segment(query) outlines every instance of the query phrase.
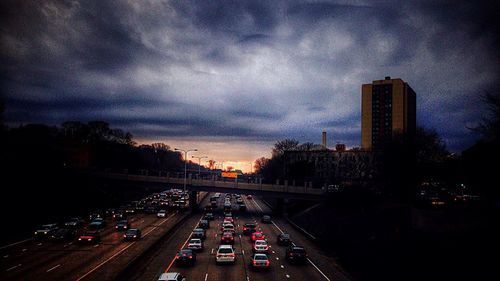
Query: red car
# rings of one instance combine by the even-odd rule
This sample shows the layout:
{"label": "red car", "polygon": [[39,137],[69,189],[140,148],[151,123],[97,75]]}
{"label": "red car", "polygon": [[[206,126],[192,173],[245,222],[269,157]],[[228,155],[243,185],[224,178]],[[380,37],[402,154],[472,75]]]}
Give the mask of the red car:
{"label": "red car", "polygon": [[224,232],[221,236],[221,244],[234,244],[234,236],[232,232]]}
{"label": "red car", "polygon": [[253,234],[252,232],[251,238],[252,242],[256,241],[257,240],[265,240],[266,236],[261,232],[254,232]]}

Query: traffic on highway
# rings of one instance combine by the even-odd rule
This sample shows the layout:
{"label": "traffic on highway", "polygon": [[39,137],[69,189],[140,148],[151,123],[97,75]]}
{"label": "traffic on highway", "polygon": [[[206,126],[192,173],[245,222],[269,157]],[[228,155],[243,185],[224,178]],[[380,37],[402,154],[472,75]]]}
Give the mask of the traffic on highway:
{"label": "traffic on highway", "polygon": [[91,213],[86,217],[74,217],[60,223],[47,223],[34,230],[33,237],[0,247],[2,280],[235,280],[353,280],[331,257],[327,256],[300,231],[290,226],[286,220],[272,215],[272,211],[261,198],[244,195],[224,193],[202,193],[198,195],[199,212],[188,209],[189,194],[173,189],[151,195],[116,209],[100,210]]}

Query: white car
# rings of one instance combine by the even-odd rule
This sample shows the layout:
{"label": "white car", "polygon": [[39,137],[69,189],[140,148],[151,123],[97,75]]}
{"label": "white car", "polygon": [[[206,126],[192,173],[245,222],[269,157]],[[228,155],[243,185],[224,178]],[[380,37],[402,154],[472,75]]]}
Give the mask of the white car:
{"label": "white car", "polygon": [[158,280],[159,281],[186,281],[186,277],[176,272],[169,272],[167,273],[162,273]]}
{"label": "white car", "polygon": [[236,259],[234,248],[230,245],[220,245],[217,251],[216,256],[216,264],[223,263],[235,263]]}
{"label": "white car", "polygon": [[263,240],[256,240],[253,247],[253,251],[257,253],[263,253],[261,252],[267,253],[269,249],[269,247],[267,243],[267,241]]}
{"label": "white car", "polygon": [[191,249],[195,251],[202,251],[203,249],[203,244],[201,240],[202,239],[196,238],[192,238],[194,239],[190,239],[187,246],[188,249]]}
{"label": "white car", "polygon": [[251,265],[253,269],[269,269],[270,267],[270,261],[267,255],[262,253],[255,253],[251,259]]}
{"label": "white car", "polygon": [[166,212],[167,214],[166,210],[161,210],[157,213],[157,217],[159,218],[162,217],[166,217]]}

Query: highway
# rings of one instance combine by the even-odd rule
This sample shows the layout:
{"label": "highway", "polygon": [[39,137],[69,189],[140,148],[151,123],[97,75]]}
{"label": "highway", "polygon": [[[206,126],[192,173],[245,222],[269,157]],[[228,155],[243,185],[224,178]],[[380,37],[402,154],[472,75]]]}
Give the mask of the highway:
{"label": "highway", "polygon": [[[243,196],[247,208],[247,212],[239,212],[233,208],[237,236],[234,246],[236,250],[236,264],[216,265],[215,260],[215,253],[220,241],[220,225],[223,219],[222,205],[223,195],[218,201],[218,208],[214,210],[215,220],[211,221],[204,244],[204,251],[197,254],[197,261],[193,267],[177,266],[174,262],[175,255],[178,250],[185,247],[193,229],[197,227],[199,221],[202,217],[202,213],[192,216],[172,233],[155,251],[146,256],[142,257],[140,262],[136,264],[121,275],[119,280],[156,280],[164,272],[178,272],[186,276],[187,280],[218,280],[222,281],[233,280],[267,280],[354,280],[348,274],[344,272],[334,259],[323,254],[321,250],[300,233],[294,229],[283,219],[273,219],[271,224],[260,223],[260,218],[264,213],[271,214],[271,210],[261,201],[257,198],[247,199]],[[266,234],[270,247],[269,256],[271,260],[271,267],[269,271],[253,271],[250,265],[250,259],[252,252],[252,244],[249,237],[242,234],[242,225],[247,222],[256,222],[260,230]],[[294,243],[305,247],[309,256],[308,263],[304,265],[292,265],[284,260],[285,252],[285,246],[276,245],[277,235],[284,231],[289,233]]]}
{"label": "highway", "polygon": [[40,240],[32,238],[17,242],[0,248],[0,280],[113,280],[127,265],[130,261],[139,256],[148,248],[188,214],[173,211],[164,218],[157,218],[155,214],[136,213],[128,217],[131,227],[142,229],[142,239],[135,241],[123,241],[123,231],[114,231],[115,223],[112,218],[106,218],[107,226],[100,231],[101,243],[93,245],[80,245],[74,241],[68,242],[61,242],[44,239]]}
{"label": "highway", "polygon": [[[218,207],[213,211],[215,218],[210,224],[204,244],[204,252],[198,253],[196,264],[191,267],[179,267],[174,262],[174,257],[177,251],[185,246],[193,230],[203,216],[203,212],[196,213],[172,211],[164,218],[157,218],[155,214],[138,213],[128,217],[132,227],[141,229],[143,237],[139,240],[130,242],[123,241],[123,232],[115,231],[113,218],[106,218],[107,225],[101,232],[101,243],[94,245],[80,245],[75,242],[58,242],[47,240],[28,239],[0,247],[0,280],[156,280],[164,272],[179,272],[185,275],[188,280],[244,280],[353,280],[332,258],[327,256],[303,234],[292,227],[282,218],[272,218],[272,223],[260,223],[261,215],[273,213],[268,206],[258,198],[248,199],[242,196],[248,211],[241,212],[236,210],[235,197],[231,198],[236,230],[236,238],[234,246],[236,250],[236,263],[229,265],[215,265],[215,255],[220,239],[220,227],[223,217],[222,209],[224,196],[218,199]],[[270,271],[254,271],[251,267],[252,244],[249,237],[242,234],[242,225],[248,222],[256,222],[259,230],[266,235],[270,246],[269,255],[271,262]],[[285,246],[276,245],[277,235],[283,232],[289,233],[294,243],[305,247],[309,256],[307,265],[291,265],[284,260]],[[201,208],[209,204],[209,196],[205,196],[200,204]]]}

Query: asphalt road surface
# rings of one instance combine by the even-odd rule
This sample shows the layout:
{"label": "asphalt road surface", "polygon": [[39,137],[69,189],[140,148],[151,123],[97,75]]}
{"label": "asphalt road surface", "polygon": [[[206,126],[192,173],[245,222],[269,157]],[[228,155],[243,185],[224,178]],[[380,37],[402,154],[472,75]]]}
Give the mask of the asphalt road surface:
{"label": "asphalt road surface", "polygon": [[[141,258],[140,262],[128,269],[126,273],[121,276],[120,280],[157,280],[163,272],[178,272],[186,276],[187,280],[215,280],[219,281],[238,280],[246,281],[255,280],[263,280],[267,281],[276,280],[354,280],[335,261],[334,259],[323,254],[321,250],[307,239],[304,235],[294,229],[283,219],[277,219],[273,218],[272,223],[261,223],[260,220],[263,214],[271,214],[271,210],[258,198],[248,199],[242,196],[247,207],[246,213],[237,211],[234,197],[232,198],[233,214],[235,218],[236,238],[234,246],[236,250],[236,264],[216,265],[215,258],[216,249],[220,243],[220,225],[223,219],[222,208],[225,196],[221,196],[218,201],[218,208],[214,210],[215,220],[211,221],[204,244],[204,251],[197,254],[197,260],[195,265],[190,267],[182,266],[177,266],[174,262],[175,255],[178,250],[185,247],[193,229],[196,228],[203,214],[194,215],[181,225],[151,253]],[[268,256],[271,260],[271,267],[269,271],[253,271],[250,264],[252,252],[252,244],[249,236],[243,235],[242,227],[245,222],[256,222],[259,228],[267,237],[270,248]],[[309,256],[307,264],[303,265],[288,264],[285,260],[285,246],[276,245],[277,235],[284,231],[290,234],[292,239],[296,245],[304,246]]]}

